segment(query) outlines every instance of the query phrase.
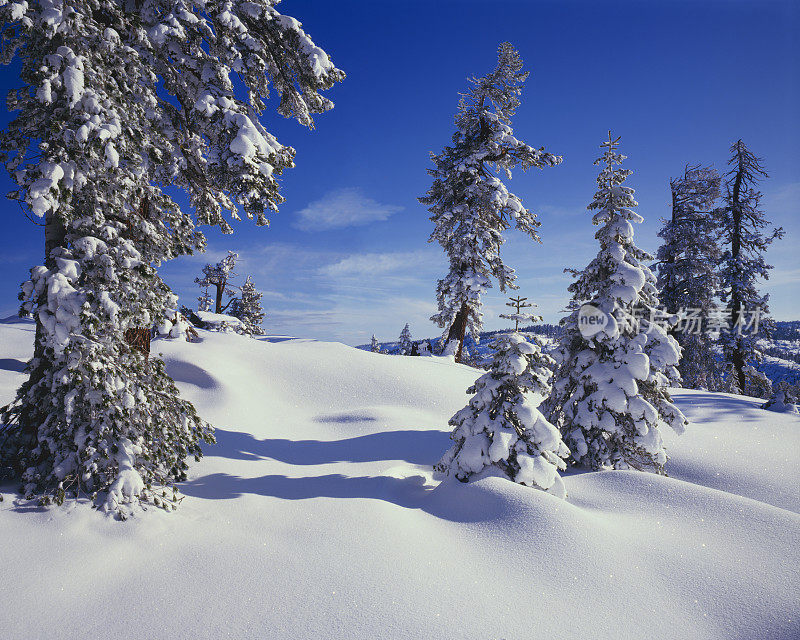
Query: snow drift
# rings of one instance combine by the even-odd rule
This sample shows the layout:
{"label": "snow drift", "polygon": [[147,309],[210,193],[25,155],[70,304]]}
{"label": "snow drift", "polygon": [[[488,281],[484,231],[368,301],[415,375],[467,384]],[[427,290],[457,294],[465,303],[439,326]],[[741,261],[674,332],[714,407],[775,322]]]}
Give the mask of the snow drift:
{"label": "snow drift", "polygon": [[[202,342],[154,341],[183,393],[217,429],[218,442],[191,471],[180,510],[170,514],[154,508],[123,523],[81,505],[42,509],[17,502],[11,485],[1,487],[0,532],[4,591],[0,599],[0,626],[4,638],[358,638],[649,638],[789,639],[800,636],[798,619],[800,502],[796,472],[800,450],[800,418],[761,410],[758,400],[732,395],[679,391],[674,396],[691,423],[683,437],[665,433],[670,478],[635,472],[565,474],[567,501],[493,476],[468,484],[434,481],[430,468],[449,446],[447,420],[465,403],[478,371],[439,359],[384,356],[332,343],[241,336],[200,331]],[[0,323],[0,403],[12,399],[31,349],[34,325],[23,321]]]}

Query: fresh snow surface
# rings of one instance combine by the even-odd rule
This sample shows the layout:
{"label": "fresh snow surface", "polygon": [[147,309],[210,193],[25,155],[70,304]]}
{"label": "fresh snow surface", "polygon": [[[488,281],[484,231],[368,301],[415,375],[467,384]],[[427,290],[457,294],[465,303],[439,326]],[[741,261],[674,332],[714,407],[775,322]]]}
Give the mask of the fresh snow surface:
{"label": "fresh snow surface", "polygon": [[[480,372],[439,358],[392,357],[325,342],[262,339],[200,331],[202,342],[155,340],[182,391],[217,428],[218,441],[191,470],[180,509],[172,514],[153,508],[122,523],[83,504],[45,509],[18,503],[11,485],[3,485],[0,507],[0,560],[4,589],[0,599],[0,636],[4,639],[62,638],[479,639],[788,639],[800,637],[800,515],[797,472],[800,455],[800,417],[758,409],[761,399],[677,390],[675,398],[692,423],[682,437],[665,430],[669,478],[634,471],[566,474],[567,501],[490,475],[470,484],[432,479],[431,467],[449,446],[447,419],[469,399],[465,392]],[[32,323],[0,322],[0,403],[11,399],[31,351]]]}

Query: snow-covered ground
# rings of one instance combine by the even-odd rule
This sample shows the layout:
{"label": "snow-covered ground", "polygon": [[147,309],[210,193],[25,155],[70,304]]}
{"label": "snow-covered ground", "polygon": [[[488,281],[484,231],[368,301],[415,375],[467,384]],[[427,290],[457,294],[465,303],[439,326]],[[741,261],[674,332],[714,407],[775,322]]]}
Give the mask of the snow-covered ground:
{"label": "snow-covered ground", "polygon": [[[2,486],[5,500],[0,504],[1,638],[122,638],[525,639],[540,638],[787,639],[800,637],[800,485],[800,418],[760,410],[756,400],[730,395],[680,391],[674,395],[692,423],[684,436],[665,435],[669,446],[668,479],[634,471],[567,475],[568,501],[494,477],[466,485],[433,480],[430,467],[449,445],[447,419],[464,404],[477,371],[436,358],[402,358],[370,353],[334,343],[248,337],[200,331],[201,343],[155,340],[181,390],[216,427],[218,441],[192,469],[180,510],[169,514],[155,508],[123,523],[81,505],[44,509],[16,504],[12,486]],[[31,348],[33,326],[27,322],[0,323],[0,402],[10,401]]]}

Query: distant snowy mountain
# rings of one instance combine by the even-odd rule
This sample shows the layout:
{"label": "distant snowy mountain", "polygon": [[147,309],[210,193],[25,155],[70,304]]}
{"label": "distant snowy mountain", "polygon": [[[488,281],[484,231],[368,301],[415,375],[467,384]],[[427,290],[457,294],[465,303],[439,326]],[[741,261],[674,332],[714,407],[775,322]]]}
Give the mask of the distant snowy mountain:
{"label": "distant snowy mountain", "polygon": [[[0,636],[8,640],[93,638],[390,639],[608,638],[638,640],[788,640],[800,637],[796,600],[800,587],[800,495],[796,476],[800,457],[800,417],[761,410],[757,399],[678,390],[674,398],[692,422],[682,437],[665,431],[669,478],[638,472],[565,473],[566,501],[493,475],[468,484],[433,477],[432,466],[450,445],[448,419],[465,404],[477,370],[439,358],[387,357],[338,344],[276,337],[257,338],[199,330],[200,342],[158,339],[152,345],[187,398],[216,426],[217,445],[206,447],[205,459],[191,465],[181,507],[172,514],[153,508],[122,523],[80,503],[45,509],[18,503],[13,485],[0,486],[0,564],[5,585],[0,602]],[[11,400],[31,351],[34,327],[28,320],[0,323],[0,402]]]}

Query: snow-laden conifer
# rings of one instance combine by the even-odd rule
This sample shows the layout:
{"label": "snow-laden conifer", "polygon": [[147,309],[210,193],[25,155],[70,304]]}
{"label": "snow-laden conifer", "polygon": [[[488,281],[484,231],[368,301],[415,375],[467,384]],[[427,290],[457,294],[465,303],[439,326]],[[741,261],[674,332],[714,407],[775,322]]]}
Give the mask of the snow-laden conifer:
{"label": "snow-laden conifer", "polygon": [[549,393],[548,379],[550,375],[551,358],[542,352],[538,342],[529,342],[518,333],[500,335],[491,345],[493,356],[489,371],[481,376],[466,392],[474,394],[468,405],[453,416],[448,423],[454,427],[451,436],[454,444],[437,464],[435,469],[465,482],[490,467],[498,468],[511,480],[532,487],[540,488],[560,497],[565,497],[565,488],[558,472],[566,468],[564,459],[570,454],[557,428],[547,421],[537,408],[538,403]]}
{"label": "snow-laden conifer", "polygon": [[[239,255],[229,250],[227,256],[214,265],[208,263],[202,268],[203,276],[195,279],[195,283],[204,290],[204,294],[197,300],[201,305],[206,306],[205,298],[210,287],[214,293],[214,304],[213,309],[214,313],[223,313],[228,305],[223,306],[223,296],[233,297],[236,293],[231,281],[236,277],[234,270]],[[198,308],[199,311],[211,311],[211,308],[203,309]]]}
{"label": "snow-laden conifer", "polygon": [[242,321],[244,328],[244,332],[251,335],[263,335],[264,331],[261,325],[265,316],[261,304],[261,299],[263,294],[256,290],[255,285],[252,280],[248,275],[245,281],[241,288],[240,296],[234,301],[233,310],[231,315],[238,318]]}
{"label": "snow-laden conifer", "polygon": [[[3,25],[2,61],[20,58],[20,87],[10,90],[7,104],[17,115],[0,136],[3,160],[18,188],[9,196],[44,221],[45,257],[22,288],[22,311],[38,319],[34,355],[29,365],[29,377],[0,418],[0,470],[22,480],[24,496],[60,501],[72,494],[97,495],[97,503],[121,513],[126,502],[139,498],[167,507],[175,505],[171,487],[186,476],[186,457],[201,456],[200,441],[213,441],[212,430],[180,396],[159,359],[149,357],[125,343],[127,329],[146,330],[175,312],[176,300],[154,269],[161,261],[203,249],[205,242],[194,221],[232,231],[223,210],[238,218],[241,211],[261,225],[281,201],[276,176],[293,164],[294,150],[279,143],[257,120],[271,87],[280,98],[279,112],[310,126],[311,115],[333,106],[318,93],[344,76],[292,18],[278,14],[270,0],[189,3],[86,1],[0,2],[0,19]],[[164,189],[165,184],[187,191],[195,218],[182,211]],[[246,101],[236,97],[232,73],[248,92]]]}
{"label": "snow-laden conifer", "polygon": [[406,323],[398,339],[398,351],[400,355],[411,355],[413,347],[412,337],[408,323]]}
{"label": "snow-laden conifer", "polygon": [[791,413],[798,414],[797,399],[791,395],[792,389],[786,381],[782,381],[774,386],[772,394],[766,403],[760,406],[761,408],[780,413]]}
{"label": "snow-laden conifer", "polygon": [[[605,152],[595,163],[603,166],[597,178],[598,190],[588,208],[594,212],[593,224],[602,226],[595,236],[601,245],[598,255],[569,287],[574,301],[592,305],[577,307],[562,323],[564,334],[555,353],[557,364],[552,383],[552,394],[543,407],[550,421],[560,429],[574,461],[593,469],[603,468],[652,470],[661,473],[667,458],[660,430],[666,425],[681,433],[686,423],[685,417],[671,401],[667,387],[679,378],[676,368],[681,348],[659,322],[655,277],[645,263],[654,259],[634,244],[632,223],[641,223],[643,218],[631,209],[636,206],[632,189],[622,185],[631,172],[617,167],[626,158],[617,151],[619,139],[613,140],[609,132],[609,139],[601,145]],[[582,317],[600,318],[605,325],[580,324]]]}
{"label": "snow-laden conifer", "polygon": [[714,207],[720,191],[720,177],[714,168],[687,165],[682,176],[671,180],[672,209],[670,219],[665,221],[658,235],[665,241],[657,253],[657,283],[660,301],[668,313],[681,315],[681,324],[671,333],[683,350],[678,368],[685,387],[718,390],[721,384],[719,367],[714,349],[714,341],[708,330],[708,319],[711,312],[717,308],[716,297],[719,287],[717,268],[721,254],[717,241],[717,231]]}
{"label": "snow-laden conifer", "polygon": [[767,176],[761,159],[752,154],[741,139],[730,148],[732,155],[728,163],[731,167],[725,182],[724,204],[718,211],[718,222],[726,248],[722,257],[721,280],[721,296],[730,314],[730,325],[720,336],[724,357],[730,372],[730,390],[736,393],[747,393],[753,389],[763,387],[763,380],[747,380],[756,374],[763,355],[758,345],[758,337],[768,337],[775,324],[768,315],[768,294],[761,295],[757,288],[757,279],[768,280],[772,266],[766,263],[764,255],[769,245],[784,234],[781,228],[773,229],[767,236],[763,229],[769,225],[760,206],[762,195],[756,188],[759,181]]}
{"label": "snow-laden conifer", "polygon": [[374,334],[373,333],[371,340],[370,347],[370,351],[374,353],[376,353],[380,352],[380,346]]}
{"label": "snow-laden conifer", "polygon": [[208,287],[204,287],[200,295],[197,299],[198,305],[197,310],[203,312],[208,312],[212,310],[213,300],[210,295]]}
{"label": "snow-laden conifer", "polygon": [[468,329],[476,340],[482,325],[481,296],[490,287],[492,278],[497,279],[500,290],[514,288],[515,272],[500,258],[500,246],[504,240],[502,233],[511,226],[539,242],[537,228],[540,224],[534,213],[524,207],[519,197],[508,191],[501,177],[510,179],[512,169],[542,168],[559,164],[562,158],[528,145],[512,135],[511,119],[519,105],[522,86],[528,75],[522,68],[522,61],[512,45],[506,42],[499,45],[497,66],[493,72],[481,78],[471,78],[471,88],[461,98],[455,120],[457,130],[452,139],[452,146],[446,146],[440,154],[431,154],[434,167],[427,172],[433,177],[432,186],[420,201],[429,207],[435,227],[429,241],[439,242],[449,258],[449,272],[437,285],[438,312],[431,320],[444,329],[448,342],[456,342],[457,346],[446,346],[444,352],[451,353],[460,361],[464,337]]}

